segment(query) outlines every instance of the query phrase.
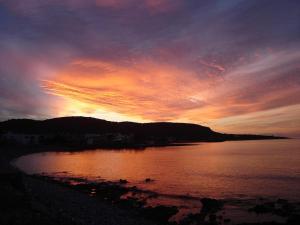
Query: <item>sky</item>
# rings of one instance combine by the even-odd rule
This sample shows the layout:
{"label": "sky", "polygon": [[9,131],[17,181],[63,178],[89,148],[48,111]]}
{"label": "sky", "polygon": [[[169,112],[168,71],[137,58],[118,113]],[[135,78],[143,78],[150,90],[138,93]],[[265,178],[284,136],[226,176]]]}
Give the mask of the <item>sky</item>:
{"label": "sky", "polygon": [[0,0],[0,120],[15,118],[25,118],[42,119],[64,116],[90,116],[113,121],[135,121],[140,122],[163,121],[190,122],[208,126],[217,131],[235,133],[273,134],[300,138],[300,1],[294,0],[120,0]]}

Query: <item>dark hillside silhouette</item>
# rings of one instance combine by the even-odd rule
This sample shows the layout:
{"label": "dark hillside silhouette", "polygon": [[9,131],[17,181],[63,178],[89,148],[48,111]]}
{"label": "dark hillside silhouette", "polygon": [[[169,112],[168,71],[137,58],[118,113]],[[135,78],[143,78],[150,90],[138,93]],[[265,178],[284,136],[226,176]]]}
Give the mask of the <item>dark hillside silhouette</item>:
{"label": "dark hillside silhouette", "polygon": [[[9,133],[13,134],[42,135],[44,136],[51,135],[58,142],[58,138],[63,143],[67,134],[69,140],[68,142],[78,142],[79,138],[94,135],[98,135],[98,146],[102,143],[109,144],[113,142],[117,142],[121,144],[125,142],[133,145],[138,144],[152,145],[153,144],[164,144],[178,142],[212,141],[241,140],[274,139],[282,138],[281,137],[254,135],[243,135],[225,134],[216,132],[207,127],[195,124],[183,123],[160,122],[148,123],[120,122],[114,122],[88,117],[64,117],[58,118],[44,120],[16,119],[5,121],[0,123],[0,130],[3,135]],[[72,139],[71,137],[77,137]]]}

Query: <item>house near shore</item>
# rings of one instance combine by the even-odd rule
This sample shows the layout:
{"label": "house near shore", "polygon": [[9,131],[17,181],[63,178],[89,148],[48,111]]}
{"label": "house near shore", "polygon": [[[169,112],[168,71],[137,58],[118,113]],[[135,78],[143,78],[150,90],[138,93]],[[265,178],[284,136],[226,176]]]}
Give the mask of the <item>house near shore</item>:
{"label": "house near shore", "polygon": [[40,144],[40,142],[44,139],[44,135],[36,134],[23,134],[19,133],[7,132],[8,133],[4,133],[1,138],[2,140],[8,143],[14,143],[24,145],[36,145]]}
{"label": "house near shore", "polygon": [[84,140],[87,145],[98,145],[112,143],[116,144],[121,143],[129,143],[133,141],[133,135],[126,135],[119,133],[108,133],[104,134],[85,134],[84,136]]}
{"label": "house near shore", "polygon": [[104,141],[105,141],[106,137],[104,135],[98,134],[85,134],[84,136],[84,140],[86,144],[92,146],[90,145],[95,145],[100,143]]}
{"label": "house near shore", "polygon": [[127,144],[133,142],[133,135],[124,135],[120,133],[106,133],[102,134],[92,133],[88,134],[68,133],[60,133],[56,134],[48,133],[39,134],[29,133],[22,133],[9,132],[1,134],[0,141],[9,144],[28,145],[26,146],[37,145],[47,145],[64,144],[72,146],[85,146],[83,145],[92,146],[97,146],[115,144]]}

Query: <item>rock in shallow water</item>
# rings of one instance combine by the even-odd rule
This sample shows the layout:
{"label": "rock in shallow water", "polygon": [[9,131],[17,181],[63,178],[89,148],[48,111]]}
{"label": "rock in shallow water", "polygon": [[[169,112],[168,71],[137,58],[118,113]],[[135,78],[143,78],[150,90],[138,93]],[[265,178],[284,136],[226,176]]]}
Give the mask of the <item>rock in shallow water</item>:
{"label": "rock in shallow water", "polygon": [[215,199],[207,198],[203,198],[202,197],[201,202],[203,205],[202,210],[201,208],[201,213],[215,213],[220,210],[221,210],[224,204],[222,201]]}
{"label": "rock in shallow water", "polygon": [[127,184],[129,182],[125,179],[120,179],[119,182],[121,184]]}
{"label": "rock in shallow water", "polygon": [[142,209],[141,212],[142,216],[143,216],[149,219],[156,221],[160,223],[166,224],[170,218],[171,216],[175,215],[178,211],[177,207],[171,206],[159,206],[155,207],[147,207]]}
{"label": "rock in shallow water", "polygon": [[146,183],[154,182],[154,180],[150,178],[147,178],[143,181]]}

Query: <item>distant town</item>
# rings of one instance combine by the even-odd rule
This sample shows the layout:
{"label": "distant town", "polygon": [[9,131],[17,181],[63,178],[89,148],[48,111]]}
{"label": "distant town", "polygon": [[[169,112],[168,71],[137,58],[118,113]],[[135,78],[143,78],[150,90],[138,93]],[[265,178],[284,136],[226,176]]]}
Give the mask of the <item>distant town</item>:
{"label": "distant town", "polygon": [[8,132],[1,135],[1,143],[10,144],[28,145],[26,146],[35,145],[48,145],[57,143],[61,143],[73,145],[84,145],[88,146],[103,145],[113,144],[118,145],[126,145],[134,142],[134,135],[128,135],[119,133],[93,134],[92,133],[88,134],[81,134],[67,133],[55,134],[51,133],[47,134],[28,134],[20,133]]}

